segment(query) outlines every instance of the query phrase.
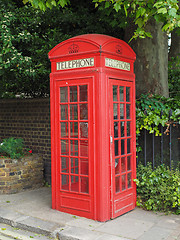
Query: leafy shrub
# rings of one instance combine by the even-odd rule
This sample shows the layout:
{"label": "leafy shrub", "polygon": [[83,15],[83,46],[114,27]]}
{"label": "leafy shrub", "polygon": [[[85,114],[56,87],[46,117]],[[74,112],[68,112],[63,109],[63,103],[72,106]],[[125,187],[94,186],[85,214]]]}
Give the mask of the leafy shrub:
{"label": "leafy shrub", "polygon": [[25,150],[24,146],[24,142],[23,139],[19,138],[16,139],[12,137],[10,138],[4,139],[0,145],[0,153],[9,157],[13,159],[17,159],[22,157],[24,154],[24,150]]}
{"label": "leafy shrub", "polygon": [[149,164],[145,167],[140,163],[137,168],[137,179],[133,180],[137,183],[137,205],[147,210],[170,212],[177,214],[180,214],[180,174],[179,170],[171,170],[163,165],[160,166],[153,170],[151,164]]}

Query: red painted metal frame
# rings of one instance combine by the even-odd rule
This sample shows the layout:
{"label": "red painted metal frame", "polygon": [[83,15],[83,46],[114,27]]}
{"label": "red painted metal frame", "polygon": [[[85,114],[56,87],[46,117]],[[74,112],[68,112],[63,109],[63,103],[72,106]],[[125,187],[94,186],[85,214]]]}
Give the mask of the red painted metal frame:
{"label": "red painted metal frame", "polygon": [[[136,175],[135,132],[135,78],[133,64],[135,60],[135,54],[129,46],[124,42],[118,39],[108,36],[96,34],[83,35],[64,41],[50,51],[49,56],[51,63],[50,85],[51,115],[51,128],[52,162],[51,166],[52,172],[52,208],[65,212],[97,220],[101,221],[105,221],[118,216],[124,213],[124,211],[119,211],[118,213],[114,210],[115,202],[119,200],[128,205],[130,200],[127,198],[129,191],[122,193],[119,195],[115,194],[115,186],[114,163],[113,157],[114,155],[114,146],[111,142],[111,136],[113,136],[113,121],[112,117],[113,112],[112,99],[112,84],[119,82],[118,85],[123,82],[126,86],[132,85],[132,132],[132,144],[131,149],[133,158],[132,167],[133,179]],[[60,188],[61,181],[60,164],[60,119],[59,110],[60,106],[59,97],[59,88],[63,86],[75,86],[85,84],[89,86],[89,93],[88,100],[89,106],[88,110],[89,114],[89,167],[90,167],[89,174],[89,194],[80,193],[67,191]],[[94,58],[94,66],[82,68],[56,70],[56,63],[66,61],[81,59]],[[130,71],[105,66],[105,58],[114,59],[120,61],[126,62],[130,64]],[[132,181],[131,195],[133,196],[131,200],[131,208],[126,208],[126,212],[135,207],[136,195],[136,190],[135,185]]]}
{"label": "red painted metal frame", "polygon": [[[136,201],[136,185],[132,180],[136,178],[136,154],[135,148],[136,144],[135,133],[135,123],[134,121],[135,117],[135,113],[134,109],[135,105],[133,88],[134,86],[133,82],[129,81],[124,81],[120,79],[114,78],[110,78],[110,88],[112,89],[113,86],[130,87],[130,101],[114,101],[121,105],[122,103],[125,108],[124,111],[125,116],[127,112],[125,105],[130,105],[130,118],[125,117],[120,120],[120,117],[114,120],[113,117],[113,95],[111,90],[110,97],[110,107],[111,125],[110,130],[113,137],[113,141],[110,148],[111,150],[110,157],[111,155],[111,172],[112,180],[111,187],[112,185],[111,194],[111,198],[112,202],[111,209],[111,213],[112,219],[127,212],[134,209]],[[114,136],[114,122],[118,123],[118,129],[119,133],[117,138],[119,143],[119,151],[121,151],[121,140],[125,141],[124,148],[124,154],[120,153],[119,156],[117,153],[116,159],[119,159],[119,173],[115,176],[115,165],[114,140],[118,141]],[[116,194],[115,177],[119,178],[120,182],[120,189]],[[121,178],[123,175],[125,178],[125,190],[121,189],[122,185]],[[131,174],[131,186],[129,187],[127,186],[128,182],[127,178],[128,174]],[[120,123],[124,121],[124,132],[122,137],[121,132]],[[130,145],[130,153],[127,153],[127,139],[129,139],[131,144]],[[130,157],[130,161],[131,169],[127,170],[127,158]],[[125,168],[123,172],[122,171],[121,159],[125,159]],[[127,122],[131,123],[130,124],[130,133],[127,137]]]}

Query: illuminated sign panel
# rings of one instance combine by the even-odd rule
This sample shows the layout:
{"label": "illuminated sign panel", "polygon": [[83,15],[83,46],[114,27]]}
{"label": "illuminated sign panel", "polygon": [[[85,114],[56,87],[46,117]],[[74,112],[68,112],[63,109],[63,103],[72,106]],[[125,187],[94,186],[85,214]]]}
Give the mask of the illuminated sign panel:
{"label": "illuminated sign panel", "polygon": [[56,64],[57,70],[63,70],[70,69],[81,68],[94,66],[94,58],[85,58],[86,59],[69,60],[71,61],[57,62]]}
{"label": "illuminated sign panel", "polygon": [[108,67],[119,69],[123,70],[130,71],[130,63],[117,60],[108,58],[105,58],[105,66]]}

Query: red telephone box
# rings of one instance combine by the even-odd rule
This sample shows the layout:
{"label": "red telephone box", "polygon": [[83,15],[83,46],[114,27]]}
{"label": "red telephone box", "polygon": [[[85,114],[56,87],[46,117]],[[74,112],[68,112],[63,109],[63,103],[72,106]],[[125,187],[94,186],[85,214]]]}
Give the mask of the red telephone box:
{"label": "red telephone box", "polygon": [[135,78],[133,64],[136,58],[135,54],[128,44],[121,40],[109,36],[97,34],[88,34],[75,37],[65,41],[59,44],[50,51],[49,56],[51,61],[52,71],[50,75],[51,113],[52,149],[52,208],[61,211],[101,221],[105,221],[123,214],[131,210],[135,207],[136,199],[136,187],[133,180],[136,176],[135,111]]}

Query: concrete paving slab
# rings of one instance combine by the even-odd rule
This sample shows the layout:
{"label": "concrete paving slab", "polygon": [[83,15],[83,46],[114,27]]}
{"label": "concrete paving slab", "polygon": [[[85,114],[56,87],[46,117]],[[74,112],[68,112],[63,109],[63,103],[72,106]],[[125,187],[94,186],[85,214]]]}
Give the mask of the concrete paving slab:
{"label": "concrete paving slab", "polygon": [[15,212],[11,210],[1,207],[0,208],[0,222],[6,221],[4,220],[7,219],[10,221],[12,221],[16,220],[16,219],[21,217],[25,215],[23,215],[17,212]]}
{"label": "concrete paving slab", "polygon": [[179,226],[169,235],[171,236],[168,236],[167,240],[180,240],[180,226]]}
{"label": "concrete paving slab", "polygon": [[64,213],[56,210],[54,210],[50,208],[44,208],[40,209],[36,211],[35,210],[31,211],[30,215],[32,216],[43,220],[55,222],[61,225],[65,225],[65,224],[73,219],[73,215]]}
{"label": "concrete paving slab", "polygon": [[8,195],[8,194],[4,195],[0,195],[0,208],[5,209],[3,208],[8,209],[18,213],[23,214],[41,219],[43,220],[55,222],[61,225],[64,225],[67,221],[71,221],[73,219],[73,215],[60,212],[51,208],[51,189],[49,188],[44,187],[39,189],[31,190],[15,194]]}
{"label": "concrete paving slab", "polygon": [[97,238],[96,240],[129,240],[129,239],[117,236],[104,234],[103,235]]}
{"label": "concrete paving slab", "polygon": [[157,224],[158,227],[162,227],[168,229],[176,229],[179,225],[179,230],[180,228],[180,224],[175,221],[177,220],[169,218],[168,218],[164,218],[160,220]]}
{"label": "concrete paving slab", "polygon": [[135,219],[137,220],[141,220],[146,219],[144,220],[152,222],[156,223],[163,218],[164,214],[164,213],[148,211],[144,210],[140,208],[136,207],[135,209],[123,215],[122,217],[127,218]]}
{"label": "concrete paving slab", "polygon": [[140,240],[163,240],[168,238],[168,237],[172,232],[173,231],[169,229],[161,228],[156,226],[152,228],[148,231],[143,234],[144,235],[137,239]]}
{"label": "concrete paving slab", "polygon": [[32,217],[28,217],[23,219],[18,219],[16,220],[16,224],[15,226],[26,230],[33,231],[40,234],[44,234],[48,236],[58,228],[63,227],[59,225],[59,224],[47,221],[46,221]]}
{"label": "concrete paving slab", "polygon": [[101,236],[101,233],[99,232],[91,231],[87,229],[74,227],[73,226],[71,227],[67,227],[60,232],[58,234],[59,238],[65,240],[70,240],[68,239],[77,240],[94,240],[99,239],[97,238]]}
{"label": "concrete paving slab", "polygon": [[165,240],[180,240],[180,234],[176,235],[172,235],[170,236]]}
{"label": "concrete paving slab", "polygon": [[77,218],[67,222],[67,225],[70,226],[79,227],[90,230],[94,230],[98,227],[103,225],[106,223],[95,221],[90,219],[82,218],[78,218],[77,216]]}
{"label": "concrete paving slab", "polygon": [[0,223],[0,239],[3,240],[11,240],[16,239],[23,240],[27,240],[31,239],[36,240],[48,240],[52,239],[43,235],[38,234],[28,231],[23,230],[9,226],[5,224]]}
{"label": "concrete paving slab", "polygon": [[25,191],[20,193],[14,194],[8,194],[0,195],[0,206],[6,206],[14,208],[16,203],[16,207],[21,206],[29,205],[33,203],[34,202],[38,203],[38,206],[36,205],[31,206],[34,208],[41,206],[41,207],[49,205],[50,207],[51,205],[51,189],[49,188],[43,187],[43,188]]}
{"label": "concrete paving slab", "polygon": [[175,221],[176,223],[180,225],[180,215],[168,214],[169,215],[164,214],[161,218],[162,220],[164,220],[162,219],[167,220],[167,219]]}
{"label": "concrete paving slab", "polygon": [[131,218],[125,219],[126,218],[122,219],[121,217],[118,218],[113,220],[105,223],[105,224],[95,229],[98,231],[104,232],[110,234],[112,234],[120,236],[127,238],[133,239],[137,239],[152,227],[155,224],[152,222],[147,222],[149,221],[130,219]]}

